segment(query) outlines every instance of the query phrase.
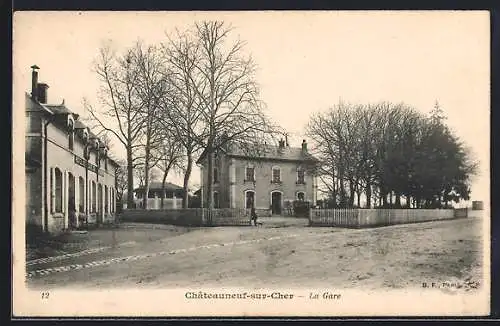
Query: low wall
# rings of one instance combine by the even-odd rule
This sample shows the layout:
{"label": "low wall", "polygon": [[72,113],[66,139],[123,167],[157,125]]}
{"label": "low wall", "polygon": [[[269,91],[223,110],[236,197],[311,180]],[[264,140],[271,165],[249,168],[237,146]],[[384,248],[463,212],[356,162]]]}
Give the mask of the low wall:
{"label": "low wall", "polygon": [[184,226],[202,226],[202,209],[198,208],[192,208],[190,209],[173,209],[167,210],[145,209],[124,209],[120,219],[123,222],[140,222],[151,223],[168,224]]}
{"label": "low wall", "polygon": [[358,228],[363,227],[370,227],[432,221],[450,219],[462,217],[466,217],[468,213],[460,211],[458,213],[452,209],[310,209],[309,224],[312,226],[329,226],[352,227]]}

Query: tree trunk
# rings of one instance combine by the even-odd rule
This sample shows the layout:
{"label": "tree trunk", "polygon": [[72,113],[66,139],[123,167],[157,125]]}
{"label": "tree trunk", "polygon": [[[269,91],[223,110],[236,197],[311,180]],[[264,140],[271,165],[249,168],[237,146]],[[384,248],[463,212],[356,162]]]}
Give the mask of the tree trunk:
{"label": "tree trunk", "polygon": [[381,189],[382,206],[385,208],[388,204],[387,199],[387,193],[385,189],[383,190]]}
{"label": "tree trunk", "polygon": [[213,209],[213,199],[212,201],[213,195],[213,156],[212,151],[213,150],[209,149],[207,157],[208,161],[207,182],[207,208],[212,209]]}
{"label": "tree trunk", "polygon": [[395,205],[397,208],[401,208],[401,195],[398,193],[396,193],[395,196]]}
{"label": "tree trunk", "polygon": [[411,208],[411,200],[412,200],[411,196],[406,196],[406,208],[409,209]]}
{"label": "tree trunk", "polygon": [[344,171],[340,170],[339,177],[339,181],[340,199],[340,205],[343,209],[346,205],[346,193],[345,189],[343,172]]}
{"label": "tree trunk", "polygon": [[366,188],[366,197],[367,201],[366,204],[366,208],[371,208],[371,198],[372,196],[371,185],[368,181]]}
{"label": "tree trunk", "polygon": [[349,202],[348,204],[351,209],[354,205],[354,201],[355,189],[353,183],[353,181],[349,181]]}
{"label": "tree trunk", "polygon": [[162,181],[162,190],[161,205],[161,209],[164,209],[164,199],[166,195],[165,187],[166,179],[168,174],[168,170],[167,169],[164,173]]}
{"label": "tree trunk", "polygon": [[187,158],[187,165],[186,170],[184,175],[183,186],[183,190],[182,207],[184,208],[188,208],[189,206],[189,202],[188,185],[192,170],[193,161],[191,153],[188,153]]}
{"label": "tree trunk", "polygon": [[133,185],[133,177],[134,173],[133,164],[132,159],[133,161],[131,146],[132,145],[128,145],[127,148],[126,152],[127,158],[127,189],[127,207],[129,208],[133,208],[134,204]]}
{"label": "tree trunk", "polygon": [[337,205],[337,187],[336,183],[335,172],[332,172],[332,201],[333,207],[334,209]]}

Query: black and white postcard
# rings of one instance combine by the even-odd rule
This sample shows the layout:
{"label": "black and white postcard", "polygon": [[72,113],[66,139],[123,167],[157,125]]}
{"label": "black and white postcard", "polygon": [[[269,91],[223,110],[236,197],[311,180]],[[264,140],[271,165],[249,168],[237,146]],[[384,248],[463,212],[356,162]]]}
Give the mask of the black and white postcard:
{"label": "black and white postcard", "polygon": [[275,11],[189,12],[21,11],[13,15],[13,315],[19,317],[184,316],[331,316],[488,316],[490,293],[490,17],[487,11]]}

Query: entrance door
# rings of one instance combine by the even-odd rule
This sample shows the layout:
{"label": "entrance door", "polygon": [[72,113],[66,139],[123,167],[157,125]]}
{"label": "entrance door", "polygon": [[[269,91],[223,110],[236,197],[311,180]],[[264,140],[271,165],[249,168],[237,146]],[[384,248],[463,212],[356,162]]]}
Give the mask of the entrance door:
{"label": "entrance door", "polygon": [[102,223],[103,205],[103,194],[102,185],[100,184],[98,184],[98,192],[97,196],[98,202],[98,208],[97,215],[96,219],[98,224],[100,224]]}
{"label": "entrance door", "polygon": [[68,214],[69,218],[68,225],[69,223],[69,228],[75,228],[77,227],[76,214],[75,191],[75,180],[74,176],[70,173],[68,173]]}
{"label": "entrance door", "polygon": [[248,191],[246,192],[245,205],[246,209],[251,209],[253,205],[254,207],[255,201],[255,193],[252,191]]}
{"label": "entrance door", "polygon": [[282,197],[280,192],[273,192],[271,196],[272,204],[271,202],[272,208],[272,214],[275,215],[281,215],[282,210],[281,201],[282,203],[281,196]]}

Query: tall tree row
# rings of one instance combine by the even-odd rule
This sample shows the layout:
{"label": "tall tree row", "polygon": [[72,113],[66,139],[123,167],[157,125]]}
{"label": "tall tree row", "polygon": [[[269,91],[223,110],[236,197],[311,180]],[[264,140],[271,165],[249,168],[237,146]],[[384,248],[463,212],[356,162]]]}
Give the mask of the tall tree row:
{"label": "tall tree row", "polygon": [[445,124],[443,112],[436,106],[430,116],[425,116],[414,109],[402,103],[380,103],[364,105],[341,102],[326,112],[313,114],[307,126],[307,134],[315,142],[316,154],[321,161],[320,177],[325,183],[332,207],[361,207],[361,197],[365,207],[393,207],[436,208],[444,207],[451,203],[469,199],[471,178],[476,172],[477,163],[473,161],[470,154],[462,143]]}
{"label": "tall tree row", "polygon": [[[103,47],[95,64],[95,70],[101,83],[100,106],[85,105],[92,117],[98,121],[101,128],[111,132],[124,147],[127,154],[128,195],[127,200],[129,207],[133,205],[134,170],[141,169],[146,193],[142,206],[147,207],[147,195],[151,169],[158,168],[164,172],[162,177],[163,185],[171,168],[184,171],[184,190],[183,207],[188,207],[188,186],[194,164],[203,155],[207,162],[208,180],[212,180],[214,153],[230,144],[251,154],[261,149],[260,144],[266,141],[273,142],[280,131],[266,116],[264,104],[259,100],[259,90],[255,75],[256,66],[251,57],[245,54],[244,42],[234,37],[232,28],[223,22],[215,21],[203,21],[189,28],[166,36],[165,41],[160,44],[147,45],[139,41],[121,54],[115,53],[110,46]],[[207,206],[212,207],[212,183],[208,182]]]}

